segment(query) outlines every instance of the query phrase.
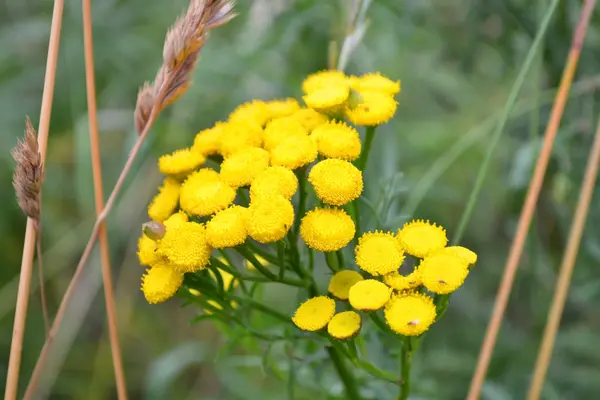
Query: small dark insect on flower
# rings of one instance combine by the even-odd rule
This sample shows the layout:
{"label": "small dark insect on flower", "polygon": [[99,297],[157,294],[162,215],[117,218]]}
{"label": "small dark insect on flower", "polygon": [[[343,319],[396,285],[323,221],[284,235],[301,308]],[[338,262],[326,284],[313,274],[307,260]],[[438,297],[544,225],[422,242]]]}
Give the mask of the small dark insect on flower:
{"label": "small dark insect on flower", "polygon": [[32,125],[29,117],[26,117],[26,127],[23,141],[18,140],[17,146],[12,149],[11,153],[16,163],[13,179],[13,184],[16,194],[18,203],[23,212],[32,219],[39,220],[40,214],[40,199],[42,184],[44,177],[44,173],[41,155],[38,148],[37,137],[35,130]]}

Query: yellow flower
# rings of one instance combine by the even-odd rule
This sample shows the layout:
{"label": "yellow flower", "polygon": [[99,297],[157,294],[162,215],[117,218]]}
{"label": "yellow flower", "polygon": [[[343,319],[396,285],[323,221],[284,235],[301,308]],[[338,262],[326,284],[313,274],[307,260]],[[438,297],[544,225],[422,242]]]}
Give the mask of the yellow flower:
{"label": "yellow flower", "polygon": [[247,228],[249,236],[261,243],[270,243],[275,242],[283,238],[292,226],[294,219],[294,210],[290,201],[281,196],[274,196],[269,198],[259,198],[250,205],[247,223]]}
{"label": "yellow flower", "polygon": [[343,122],[330,121],[319,126],[313,130],[311,135],[315,140],[317,144],[319,153],[325,157],[330,158],[336,158],[351,161],[359,157],[361,150],[361,144],[358,132],[352,127]]}
{"label": "yellow flower", "polygon": [[307,136],[298,137],[292,137],[285,140],[271,151],[271,163],[276,166],[279,165],[293,170],[309,164],[317,158],[317,146],[311,138]]}
{"label": "yellow flower", "polygon": [[417,220],[406,223],[398,233],[397,237],[400,244],[407,253],[416,257],[422,258],[433,252],[441,249],[445,247],[447,243],[447,239],[446,232],[444,228],[423,220]]}
{"label": "yellow flower", "polygon": [[383,276],[383,279],[386,284],[395,290],[400,291],[411,289],[413,289],[422,285],[422,280],[420,275],[417,270],[416,270],[411,273],[405,276],[396,271],[390,273]]}
{"label": "yellow flower", "polygon": [[269,101],[266,103],[267,109],[269,113],[269,117],[272,119],[287,116],[292,114],[300,108],[300,106],[297,100],[293,98],[285,98],[287,99]]}
{"label": "yellow flower", "polygon": [[328,288],[328,292],[334,297],[340,300],[348,300],[349,295],[349,291],[352,286],[358,282],[363,280],[363,277],[358,272],[351,270],[343,270],[336,273],[330,280]]}
{"label": "yellow flower", "polygon": [[393,81],[377,72],[378,73],[369,73],[359,77],[353,76],[349,77],[351,88],[357,91],[369,91],[382,92],[392,96],[398,94],[401,89],[400,81]]}
{"label": "yellow flower", "polygon": [[294,119],[301,123],[308,132],[312,132],[316,128],[322,124],[328,122],[328,117],[312,109],[308,108],[302,108],[297,111],[290,116],[290,118]]}
{"label": "yellow flower", "polygon": [[180,202],[180,207],[187,213],[200,216],[208,216],[228,207],[234,201],[237,191],[222,181],[218,175],[216,177],[207,171],[200,171],[195,174],[191,174],[181,187]]}
{"label": "yellow flower", "polygon": [[264,149],[271,151],[285,140],[292,137],[301,136],[308,136],[308,130],[303,126],[301,122],[291,117],[282,117],[271,120],[267,125],[264,131]]}
{"label": "yellow flower", "polygon": [[328,325],[328,331],[329,335],[339,340],[343,340],[351,338],[357,335],[361,327],[361,319],[359,314],[353,311],[344,311],[333,316]]}
{"label": "yellow flower", "polygon": [[253,101],[244,103],[239,106],[230,114],[229,121],[233,122],[246,121],[251,121],[261,127],[267,122],[271,115],[269,109],[268,104],[261,100],[253,100]]}
{"label": "yellow flower", "polygon": [[349,291],[349,301],[352,307],[358,310],[365,311],[375,311],[381,309],[388,301],[392,291],[388,286],[383,283],[373,279],[367,279],[358,282],[351,287]]}
{"label": "yellow flower", "polygon": [[323,70],[310,75],[303,81],[302,86],[302,90],[306,93],[310,93],[323,88],[333,86],[347,84],[349,83],[348,77],[342,72],[337,70]]}
{"label": "yellow flower", "polygon": [[394,116],[397,107],[397,103],[392,96],[381,92],[367,91],[357,92],[360,97],[360,102],[353,107],[346,107],[346,116],[350,122],[356,125],[369,126],[375,126],[383,124],[387,122]]}
{"label": "yellow flower", "polygon": [[468,265],[459,257],[455,255],[439,253],[435,253],[424,258],[418,267],[418,271],[422,278],[423,285],[431,292],[441,294],[447,294],[452,292],[459,288],[463,283],[468,274]]}
{"label": "yellow flower", "polygon": [[335,301],[327,296],[319,296],[310,299],[301,304],[292,318],[293,323],[302,330],[311,331],[316,331],[325,327],[332,318],[335,312]]}
{"label": "yellow flower", "polygon": [[263,131],[261,127],[251,120],[235,120],[237,121],[227,123],[220,136],[219,145],[219,152],[225,157],[227,157],[238,151],[251,147],[261,147],[263,139]]}
{"label": "yellow flower", "polygon": [[217,212],[206,225],[206,235],[208,243],[214,248],[220,249],[225,248],[234,247],[245,242],[247,237],[247,231],[245,225],[245,220],[249,209],[235,205],[224,210]]}
{"label": "yellow flower", "polygon": [[178,211],[180,212],[175,213],[165,220],[163,223],[165,225],[166,229],[169,229],[174,227],[184,222],[188,222],[188,217],[186,213],[182,211]]}
{"label": "yellow flower", "polygon": [[307,107],[311,108],[319,112],[327,114],[335,114],[343,110],[346,103],[350,95],[350,90],[348,84],[340,84],[342,85],[328,86],[323,88],[309,93],[302,97]]}
{"label": "yellow flower", "polygon": [[207,242],[205,229],[203,225],[193,222],[183,222],[175,226],[168,228],[163,238],[158,242],[157,253],[161,256],[166,257],[173,267],[182,272],[194,272],[206,268],[209,262],[211,248]]}
{"label": "yellow flower", "polygon": [[147,269],[145,275],[142,276],[142,281],[141,288],[148,303],[153,304],[163,302],[172,297],[176,293],[183,283],[183,274],[165,263],[160,262]]}
{"label": "yellow flower", "polygon": [[417,336],[428,330],[435,320],[436,316],[436,309],[431,297],[422,294],[407,292],[394,296],[386,306],[384,311],[384,315],[387,323],[393,331],[399,334],[407,336]]}
{"label": "yellow flower", "polygon": [[324,202],[333,205],[341,206],[359,197],[363,189],[363,181],[361,171],[349,162],[337,159],[326,159],[315,164],[309,173],[308,180],[313,186],[318,198]]}
{"label": "yellow flower", "polygon": [[404,260],[405,256],[401,246],[391,233],[377,232],[372,233],[370,232],[364,234],[359,238],[358,245],[355,250],[355,256],[357,265],[363,270],[375,276],[384,275],[397,270]]}
{"label": "yellow flower", "polygon": [[442,253],[449,254],[457,256],[470,266],[471,266],[477,262],[477,254],[469,249],[461,246],[451,246],[441,249],[435,253]]}
{"label": "yellow flower", "polygon": [[177,150],[175,152],[161,156],[158,161],[160,172],[167,175],[182,175],[190,172],[205,162],[205,158],[201,153],[195,152],[187,148],[183,149]]}
{"label": "yellow flower", "polygon": [[148,214],[151,219],[158,222],[162,222],[170,216],[175,210],[179,202],[180,186],[181,186],[179,182],[171,178],[166,178],[163,183],[163,186],[159,187],[159,194],[156,195],[148,207]]}
{"label": "yellow flower", "polygon": [[[271,264],[265,259],[259,255],[258,254],[254,254],[254,256],[259,263],[264,267],[269,267]],[[249,261],[247,259],[245,262],[247,270],[256,270],[255,266]]]}
{"label": "yellow flower", "polygon": [[220,142],[221,135],[227,124],[223,122],[218,122],[212,127],[201,131],[196,134],[192,148],[192,152],[198,152],[206,156],[212,155],[219,154],[219,150]]}
{"label": "yellow flower", "polygon": [[157,246],[156,242],[148,237],[143,233],[138,240],[138,250],[137,254],[139,259],[140,264],[148,266],[160,261],[160,257],[156,254],[156,250]]}
{"label": "yellow flower", "polygon": [[300,234],[302,238],[306,243],[308,247],[318,251],[329,252],[339,250],[347,245],[351,241],[355,234],[355,226],[353,220],[344,210],[332,208],[317,208],[308,212],[302,219],[300,227]]}
{"label": "yellow flower", "polygon": [[281,195],[287,199],[291,199],[296,192],[298,187],[298,180],[295,174],[290,169],[279,166],[272,166],[267,168],[257,175],[250,187],[250,194],[252,201],[260,196],[264,196],[268,197],[276,195]]}
{"label": "yellow flower", "polygon": [[263,171],[269,166],[270,154],[265,150],[261,148],[246,148],[235,153],[222,162],[220,171],[220,175],[225,183],[235,188],[250,185],[257,175]]}

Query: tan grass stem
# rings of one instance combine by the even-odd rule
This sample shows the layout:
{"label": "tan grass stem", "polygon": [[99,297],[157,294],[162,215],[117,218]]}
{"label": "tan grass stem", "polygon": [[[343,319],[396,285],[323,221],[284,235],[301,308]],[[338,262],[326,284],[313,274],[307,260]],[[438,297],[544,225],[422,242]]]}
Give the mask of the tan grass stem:
{"label": "tan grass stem", "polygon": [[[23,343],[28,304],[36,238],[36,223],[32,218],[28,218],[26,227],[16,307],[5,392],[5,400],[15,400],[18,393],[18,385]],[[38,141],[39,151],[43,161],[45,158],[55,82],[55,78],[59,48],[64,2],[63,0],[55,0],[53,10],[44,82],[39,124],[38,129]]]}
{"label": "tan grass stem", "polygon": [[512,243],[490,321],[488,325],[483,343],[467,397],[468,400],[478,399],[493,352],[510,294],[534,211],[536,206],[551,153],[552,148],[560,123],[579,59],[582,46],[593,9],[595,5],[595,0],[586,0],[578,22],[560,84],[545,133],[542,148],[534,170],[533,177],[529,186],[524,205],[519,220],[515,236]]}
{"label": "tan grass stem", "polygon": [[[91,0],[82,0],[82,12],[84,43],[84,50],[88,112],[88,117],[93,175],[96,215],[100,214],[104,207],[104,200],[102,178],[101,153],[98,134],[96,95],[93,49],[93,34],[91,12]],[[105,224],[101,223],[98,236],[100,251],[107,320],[113,365],[114,370],[117,393],[119,399],[127,399],[127,392],[119,341],[118,331],[116,319],[116,311],[111,269],[108,237]]]}
{"label": "tan grass stem", "polygon": [[540,398],[547,370],[550,362],[557,333],[567,297],[572,275],[574,268],[592,197],[600,163],[600,119],[599,119],[593,144],[587,164],[578,201],[565,252],[563,257],[557,282],[552,302],[544,332],[528,394],[528,400],[536,400]]}
{"label": "tan grass stem", "polygon": [[41,225],[40,221],[36,221],[36,251],[38,270],[38,274],[40,294],[41,299],[43,316],[46,335],[48,338],[50,327],[50,319],[48,309],[43,268],[42,249],[41,243],[42,233]]}

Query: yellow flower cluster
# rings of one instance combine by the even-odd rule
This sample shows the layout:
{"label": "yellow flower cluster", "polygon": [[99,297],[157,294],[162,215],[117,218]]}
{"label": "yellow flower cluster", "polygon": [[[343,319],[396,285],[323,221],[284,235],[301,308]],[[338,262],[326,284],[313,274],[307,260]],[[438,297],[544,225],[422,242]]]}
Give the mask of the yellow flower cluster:
{"label": "yellow flower cluster", "polygon": [[[322,71],[308,76],[302,84],[304,107],[298,100],[291,98],[268,101],[254,100],[242,104],[233,110],[228,118],[198,132],[190,146],[162,156],[158,160],[159,169],[166,177],[148,207],[149,218],[163,227],[156,233],[140,236],[138,254],[141,264],[149,267],[143,279],[142,289],[148,301],[154,303],[163,301],[174,295],[183,282],[183,274],[196,272],[208,267],[213,249],[224,249],[244,245],[249,238],[263,244],[273,243],[283,239],[296,222],[302,239],[310,248],[325,252],[337,251],[347,246],[356,234],[355,222],[341,207],[358,198],[363,190],[362,172],[352,164],[361,154],[361,142],[356,127],[341,121],[345,119],[356,125],[375,125],[384,123],[394,116],[396,108],[394,96],[400,92],[400,84],[378,74],[367,74],[359,77],[346,75],[337,71]],[[292,202],[300,186],[299,178],[310,183],[323,205],[298,216]],[[355,318],[351,314],[337,318],[335,326],[347,326]],[[335,297],[348,299],[350,286],[345,292],[334,292]],[[204,164],[209,160],[219,164],[218,168],[209,168]]]}
{"label": "yellow flower cluster", "polygon": [[[459,246],[446,247],[447,241],[445,229],[427,221],[417,220],[408,223],[396,234],[389,232],[368,232],[361,236],[355,249],[355,263],[365,274],[369,274],[373,278],[366,278],[357,271],[343,270],[336,273],[329,282],[328,291],[332,297],[341,301],[347,301],[356,312],[374,312],[382,309],[387,325],[398,334],[409,336],[418,336],[427,330],[435,321],[437,313],[432,296],[428,293],[444,295],[453,292],[461,286],[469,272],[470,267],[477,261],[477,255],[469,249]],[[342,339],[353,337],[349,324],[358,331],[360,327],[360,317],[341,317],[336,321],[330,305],[326,313],[320,314],[320,323],[314,325],[313,317],[316,311],[309,314],[297,313],[294,318],[294,323],[303,330],[307,325],[319,330],[325,326],[327,317],[328,332],[333,338]],[[414,270],[407,274],[401,274],[402,265],[408,255],[421,259]],[[310,304],[315,307],[324,302],[321,295],[320,301],[312,303],[313,299],[303,304]],[[327,232],[334,231],[330,226],[334,222],[329,222]],[[347,322],[342,327],[341,320]]]}

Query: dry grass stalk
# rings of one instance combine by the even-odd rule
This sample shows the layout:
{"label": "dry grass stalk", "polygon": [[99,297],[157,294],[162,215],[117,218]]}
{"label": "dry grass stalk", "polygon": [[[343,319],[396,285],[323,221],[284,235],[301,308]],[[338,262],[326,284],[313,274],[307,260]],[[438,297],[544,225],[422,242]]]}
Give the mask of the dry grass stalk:
{"label": "dry grass stalk", "polygon": [[510,294],[538,198],[542,187],[545,174],[551,154],[553,144],[556,137],[564,109],[573,80],[590,18],[595,4],[595,0],[585,0],[584,4],[571,45],[570,50],[545,133],[542,147],[525,200],[511,247],[490,320],[467,397],[468,400],[476,400],[479,396],[493,352]]}
{"label": "dry grass stalk", "polygon": [[598,174],[600,163],[600,119],[599,119],[593,144],[588,161],[573,221],[569,235],[566,249],[563,257],[554,295],[533,375],[528,395],[528,400],[536,400],[540,398],[546,374],[551,358],[557,332],[559,327],[573,272],[593,193]]}
{"label": "dry grass stalk", "polygon": [[179,18],[171,30],[167,34],[163,51],[163,63],[158,72],[153,84],[144,84],[139,93],[134,116],[135,123],[139,136],[102,211],[98,215],[90,237],[72,278],[63,297],[50,331],[50,338],[44,344],[23,399],[33,398],[37,386],[52,344],[52,339],[58,330],[92,250],[101,230],[101,226],[114,205],[117,196],[154,121],[164,108],[178,99],[189,87],[192,73],[196,63],[196,59],[206,39],[206,35],[209,31],[226,23],[235,17],[233,0],[191,0],[187,12]]}
{"label": "dry grass stalk", "polygon": [[[17,399],[19,374],[28,304],[36,236],[36,224],[34,219],[28,218],[27,222],[19,281],[14,323],[5,392],[5,400],[12,400]],[[54,89],[60,38],[60,34],[64,4],[64,0],[55,0],[52,17],[44,84],[37,140],[42,163],[45,157]]]}
{"label": "dry grass stalk", "polygon": [[[91,9],[91,0],[82,0],[82,13],[84,40],[84,50],[89,131],[90,137],[90,147],[93,175],[95,201],[96,215],[100,214],[104,206],[104,201],[102,177],[101,155],[98,132],[93,47],[93,39]],[[103,283],[108,329],[118,399],[127,400],[127,393],[125,377],[119,342],[114,294],[110,260],[110,255],[107,232],[104,223],[100,227],[99,240]]]}

